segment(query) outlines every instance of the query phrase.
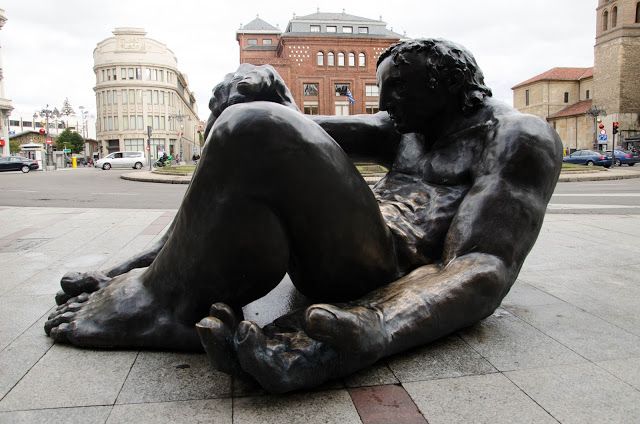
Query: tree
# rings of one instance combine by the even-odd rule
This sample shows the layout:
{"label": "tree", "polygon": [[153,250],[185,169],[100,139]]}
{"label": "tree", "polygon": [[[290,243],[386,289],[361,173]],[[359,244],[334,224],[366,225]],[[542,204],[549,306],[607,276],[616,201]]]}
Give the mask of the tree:
{"label": "tree", "polygon": [[15,139],[10,139],[10,153],[13,154],[18,153],[21,149],[21,144],[19,140]]}
{"label": "tree", "polygon": [[69,128],[65,128],[60,134],[55,141],[56,149],[61,150],[65,148],[65,147],[71,149],[72,153],[79,153],[83,151],[84,147],[84,140],[81,135],[76,132],[71,131]]}
{"label": "tree", "polygon": [[67,120],[65,124],[65,128],[69,128],[68,121],[69,116],[75,114],[74,110],[70,104],[68,98],[65,98],[62,108],[60,113],[65,116],[66,116]]}

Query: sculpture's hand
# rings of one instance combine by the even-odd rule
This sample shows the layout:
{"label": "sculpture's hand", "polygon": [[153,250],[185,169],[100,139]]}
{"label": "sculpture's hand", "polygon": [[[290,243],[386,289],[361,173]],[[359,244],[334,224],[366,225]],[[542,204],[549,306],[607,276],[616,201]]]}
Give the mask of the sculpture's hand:
{"label": "sculpture's hand", "polygon": [[361,305],[345,304],[340,306],[323,304],[312,305],[305,310],[299,310],[280,318],[263,328],[250,321],[241,321],[233,331],[235,320],[229,307],[216,303],[212,308],[212,316],[203,319],[196,327],[214,368],[229,373],[245,372],[251,375],[267,390],[279,393],[317,385],[330,379],[344,376],[373,363],[386,354],[387,346],[387,337],[383,327],[382,318],[378,311]]}

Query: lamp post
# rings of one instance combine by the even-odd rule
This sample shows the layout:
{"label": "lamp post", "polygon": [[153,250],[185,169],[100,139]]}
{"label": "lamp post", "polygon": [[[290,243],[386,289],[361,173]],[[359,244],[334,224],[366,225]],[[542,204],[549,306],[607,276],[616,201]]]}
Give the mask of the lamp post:
{"label": "lamp post", "polygon": [[183,137],[184,127],[182,123],[184,119],[190,120],[190,116],[180,113],[169,114],[169,118],[174,120],[178,122],[180,127],[179,138],[179,151],[180,161],[184,161],[183,152],[182,139]]}
{"label": "lamp post", "polygon": [[586,113],[593,117],[594,124],[593,129],[594,127],[594,149],[598,149],[598,139],[597,141],[598,129],[597,120],[599,116],[606,116],[606,110],[595,105],[593,105]]}
{"label": "lamp post", "polygon": [[[61,115],[57,108],[50,109],[48,103],[45,107],[33,114],[35,119],[38,115],[42,118],[45,118],[46,123],[45,132],[46,141],[50,140],[49,123],[49,119],[53,118],[57,120]],[[47,142],[47,155],[46,166],[55,166],[52,159],[52,148],[51,143]]]}

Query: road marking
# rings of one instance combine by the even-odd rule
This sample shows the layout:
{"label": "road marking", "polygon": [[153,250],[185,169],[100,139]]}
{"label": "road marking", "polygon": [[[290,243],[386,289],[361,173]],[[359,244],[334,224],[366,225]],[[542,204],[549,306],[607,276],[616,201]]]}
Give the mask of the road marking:
{"label": "road marking", "polygon": [[141,194],[137,193],[119,193],[121,192],[115,193],[107,193],[101,192],[103,193],[96,193],[99,195],[105,195],[124,196],[138,196]]}
{"label": "road marking", "polygon": [[640,197],[640,193],[587,193],[583,194],[577,193],[554,193],[552,197]]}
{"label": "road marking", "polygon": [[30,190],[12,189],[7,189],[6,191],[13,192],[17,192],[32,193],[36,193],[39,192],[34,190]]}
{"label": "road marking", "polygon": [[568,204],[550,203],[547,208],[550,209],[556,209],[560,210],[569,209],[640,209],[640,206],[628,205],[605,205],[583,204]]}

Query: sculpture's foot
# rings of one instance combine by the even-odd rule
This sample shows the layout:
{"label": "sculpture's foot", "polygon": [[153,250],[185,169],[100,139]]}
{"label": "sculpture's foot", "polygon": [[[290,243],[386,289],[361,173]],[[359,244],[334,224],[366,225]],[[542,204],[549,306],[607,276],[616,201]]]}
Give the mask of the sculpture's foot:
{"label": "sculpture's foot", "polygon": [[231,375],[241,375],[245,374],[242,370],[238,361],[234,344],[234,338],[235,330],[238,324],[238,320],[232,309],[228,306],[222,303],[215,303],[211,307],[209,316],[204,318],[195,325],[202,344],[207,354],[209,360],[213,368]]}
{"label": "sculpture's foot", "polygon": [[173,311],[182,309],[179,298],[171,305],[163,304],[142,282],[143,270],[137,269],[112,279],[108,285],[90,294],[85,293],[70,299],[51,314],[45,325],[45,332],[57,342],[71,344],[82,347],[119,348],[146,348],[197,351],[202,351],[193,323],[184,322],[174,315]]}
{"label": "sculpture's foot", "polygon": [[112,279],[112,278],[99,271],[92,271],[88,272],[69,272],[64,275],[61,280],[61,289],[56,295],[55,300],[58,305],[62,305],[68,302],[72,298],[80,295],[84,293],[92,293],[107,286]]}

